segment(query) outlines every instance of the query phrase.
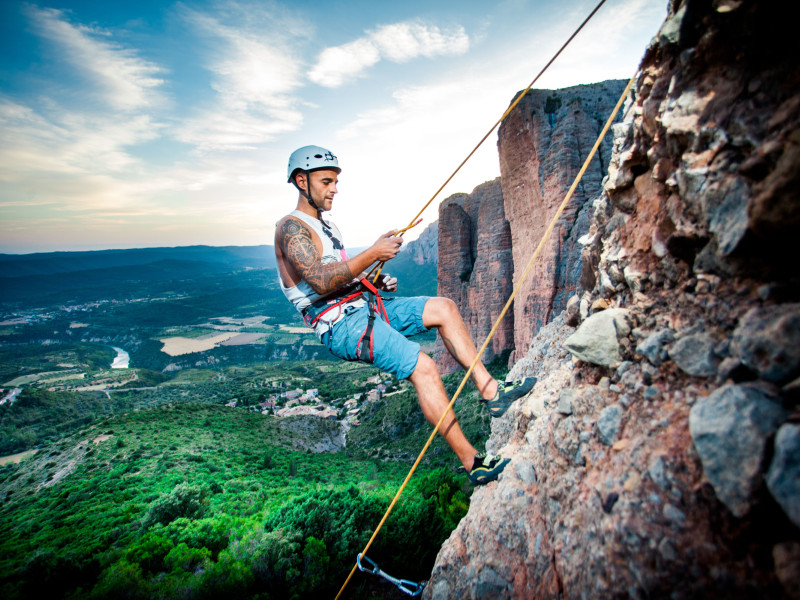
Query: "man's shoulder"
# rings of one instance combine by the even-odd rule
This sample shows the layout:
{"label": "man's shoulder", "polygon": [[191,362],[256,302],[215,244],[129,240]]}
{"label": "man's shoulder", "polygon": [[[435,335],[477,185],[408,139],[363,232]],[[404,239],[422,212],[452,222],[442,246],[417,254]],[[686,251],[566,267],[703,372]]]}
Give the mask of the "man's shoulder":
{"label": "man's shoulder", "polygon": [[279,231],[287,226],[300,227],[304,229],[309,229],[308,225],[301,219],[295,215],[290,213],[286,215],[279,220],[276,225]]}
{"label": "man's shoulder", "polygon": [[293,214],[288,214],[278,221],[276,225],[276,238],[280,240],[296,236],[309,237],[313,239],[318,236],[311,226],[302,219]]}

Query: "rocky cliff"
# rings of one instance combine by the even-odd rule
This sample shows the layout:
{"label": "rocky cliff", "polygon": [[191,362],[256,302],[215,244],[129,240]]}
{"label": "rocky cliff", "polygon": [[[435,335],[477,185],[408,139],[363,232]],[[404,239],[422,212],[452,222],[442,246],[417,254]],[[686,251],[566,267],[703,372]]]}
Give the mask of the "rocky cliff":
{"label": "rocky cliff", "polygon": [[[511,227],[515,284],[578,172],[627,82],[623,81],[607,81],[557,90],[530,90],[503,123],[497,133],[505,213]],[[610,135],[604,141],[562,216],[541,257],[515,299],[514,305],[516,358],[525,354],[537,330],[565,308],[567,300],[577,289],[581,273],[581,247],[577,241],[587,233],[589,225],[587,202],[599,195],[611,154],[612,141]]]}
{"label": "rocky cliff", "polygon": [[[513,289],[511,250],[511,233],[505,215],[502,189],[499,178],[477,186],[471,194],[456,194],[443,201],[439,208],[438,271],[438,294],[455,301],[473,338],[481,343],[487,336]],[[513,346],[513,318],[510,314],[502,323],[482,357],[487,362]],[[441,338],[437,338],[435,357],[441,371],[445,373],[455,370],[457,365],[442,344]]]}
{"label": "rocky cliff", "polygon": [[432,223],[425,228],[418,238],[410,242],[402,247],[403,251],[409,253],[414,263],[418,265],[431,264],[438,264],[438,220]]}
{"label": "rocky cliff", "polygon": [[[646,50],[632,97],[621,123],[614,127],[613,151],[601,194],[588,205],[581,286],[568,308],[545,325],[522,312],[515,313],[516,329],[529,328],[530,349],[513,367],[511,376],[537,375],[537,387],[494,423],[488,449],[513,458],[499,480],[474,492],[469,512],[441,550],[424,596],[434,598],[800,598],[800,287],[794,242],[800,223],[800,78],[791,23],[760,2],[672,0],[666,21]],[[505,161],[503,188],[528,186],[531,198],[538,197],[542,157],[535,163]],[[545,225],[529,215],[531,236]]]}

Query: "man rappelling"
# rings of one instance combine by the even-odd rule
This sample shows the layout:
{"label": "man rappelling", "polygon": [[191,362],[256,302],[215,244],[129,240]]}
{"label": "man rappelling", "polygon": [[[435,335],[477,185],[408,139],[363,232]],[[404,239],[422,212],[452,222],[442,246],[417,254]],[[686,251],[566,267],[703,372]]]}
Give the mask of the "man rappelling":
{"label": "man rappelling", "polygon": [[[389,261],[398,254],[402,241],[395,230],[382,234],[372,246],[351,258],[346,253],[339,230],[332,222],[323,220],[323,213],[331,210],[341,170],[336,156],[328,150],[317,146],[305,146],[290,154],[287,179],[299,190],[297,208],[277,223],[274,243],[281,288],[319,338],[332,354],[345,360],[358,360],[372,364],[400,379],[408,379],[415,388],[420,406],[428,422],[435,425],[449,404],[436,364],[410,337],[437,327],[447,351],[467,370],[476,357],[477,351],[455,303],[444,297],[381,297],[380,291],[394,292],[397,288],[397,279],[383,273],[373,285],[364,274],[373,263]],[[440,432],[459,459],[474,486],[496,480],[510,460],[479,453],[465,437],[453,412],[449,410]],[[514,401],[530,391],[536,378],[513,383],[498,383],[479,360],[470,376],[493,417],[501,417]]]}

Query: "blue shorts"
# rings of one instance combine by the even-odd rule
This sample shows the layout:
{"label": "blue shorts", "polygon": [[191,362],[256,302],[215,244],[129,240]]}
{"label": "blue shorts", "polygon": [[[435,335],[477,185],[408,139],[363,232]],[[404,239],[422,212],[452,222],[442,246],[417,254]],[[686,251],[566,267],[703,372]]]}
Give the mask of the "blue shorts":
{"label": "blue shorts", "polygon": [[[416,367],[421,345],[406,338],[429,330],[423,325],[422,316],[424,306],[430,297],[404,297],[382,298],[389,321],[389,325],[376,314],[373,329],[373,364],[379,369],[390,373],[399,379],[408,379]],[[357,353],[358,343],[367,326],[369,310],[365,305],[360,307],[346,307],[344,318],[334,324],[331,330],[322,335],[321,340],[334,355],[345,360],[352,361],[359,360]]]}

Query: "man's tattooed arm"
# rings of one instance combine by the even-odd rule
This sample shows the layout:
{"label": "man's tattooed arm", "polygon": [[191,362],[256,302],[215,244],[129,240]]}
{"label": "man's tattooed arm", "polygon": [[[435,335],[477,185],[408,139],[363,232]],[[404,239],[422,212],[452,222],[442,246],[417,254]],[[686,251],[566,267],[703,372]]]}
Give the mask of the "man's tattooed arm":
{"label": "man's tattooed arm", "polygon": [[339,289],[351,281],[354,276],[346,262],[336,262],[323,265],[320,254],[315,245],[308,227],[294,219],[288,218],[280,226],[278,236],[279,242],[287,259],[292,266],[311,287],[314,291],[321,295],[326,295]]}

